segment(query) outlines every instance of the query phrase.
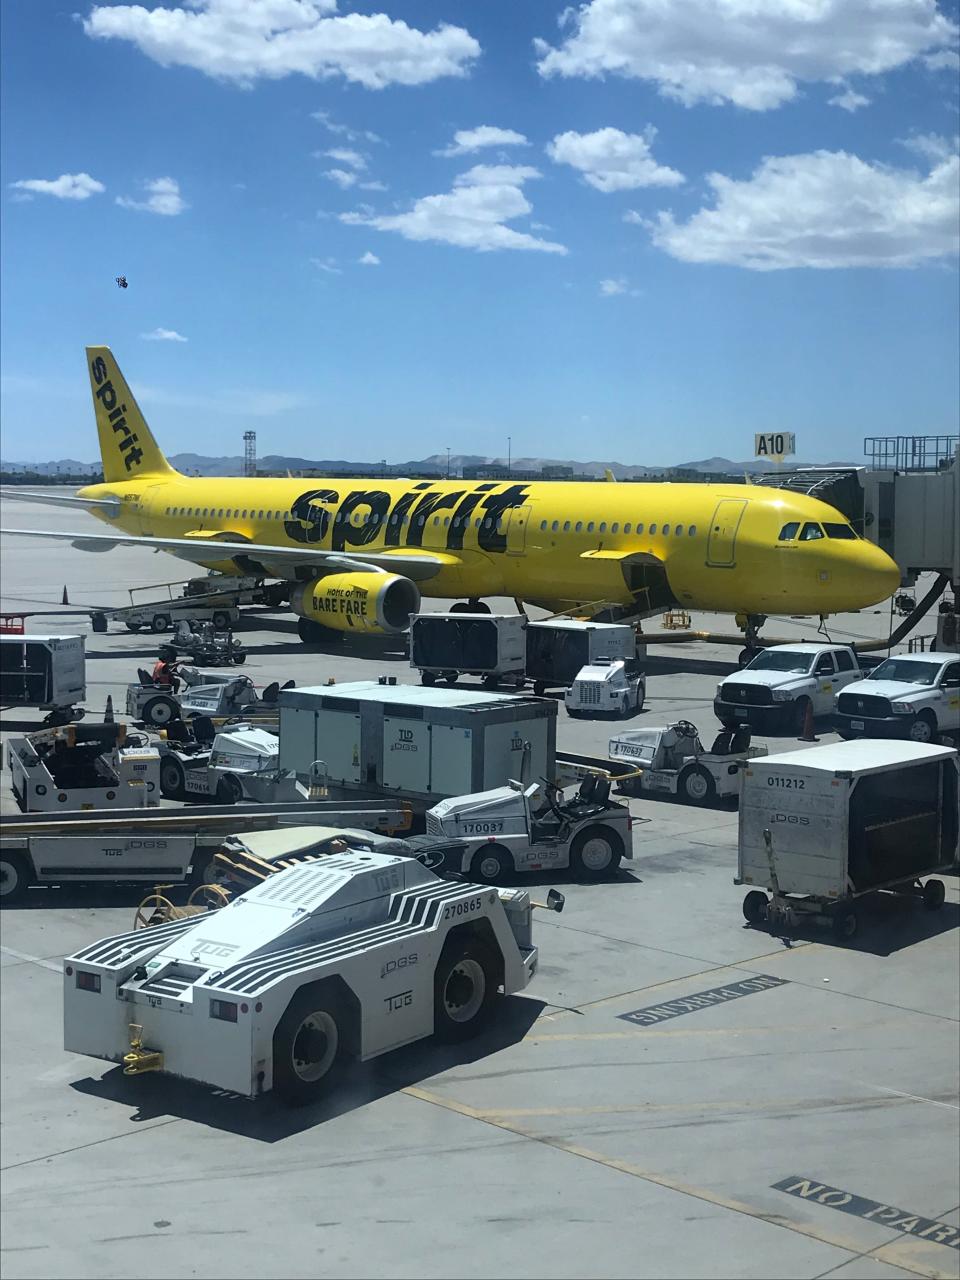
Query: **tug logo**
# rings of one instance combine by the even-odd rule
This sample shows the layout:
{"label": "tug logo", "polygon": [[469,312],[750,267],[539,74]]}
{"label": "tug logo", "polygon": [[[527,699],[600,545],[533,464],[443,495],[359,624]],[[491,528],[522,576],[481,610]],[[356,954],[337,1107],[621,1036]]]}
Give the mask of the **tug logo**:
{"label": "tug logo", "polygon": [[139,466],[143,456],[142,450],[138,447],[138,436],[128,427],[125,416],[128,407],[124,404],[118,404],[118,396],[111,380],[107,378],[107,366],[102,357],[97,357],[90,368],[96,387],[94,394],[102,406],[113,431],[119,438],[118,442],[125,464],[126,470],[130,471]]}

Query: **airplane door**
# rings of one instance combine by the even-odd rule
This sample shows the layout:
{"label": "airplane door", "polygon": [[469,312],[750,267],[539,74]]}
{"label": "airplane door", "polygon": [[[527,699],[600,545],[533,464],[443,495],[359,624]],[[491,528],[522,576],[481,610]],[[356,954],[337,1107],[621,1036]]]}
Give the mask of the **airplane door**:
{"label": "airplane door", "polygon": [[713,516],[708,541],[706,564],[711,567],[733,567],[735,563],[736,536],[747,501],[738,499],[734,500],[728,499],[719,501]]}
{"label": "airplane door", "polygon": [[506,533],[507,543],[507,554],[521,555],[525,552],[527,529],[531,517],[532,509],[531,505],[527,504],[520,507],[511,509]]}

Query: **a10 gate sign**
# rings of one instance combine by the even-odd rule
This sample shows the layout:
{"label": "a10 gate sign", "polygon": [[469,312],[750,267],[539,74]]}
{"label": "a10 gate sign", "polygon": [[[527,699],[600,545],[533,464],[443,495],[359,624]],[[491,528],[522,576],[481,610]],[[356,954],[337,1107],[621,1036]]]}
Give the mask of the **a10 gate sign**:
{"label": "a10 gate sign", "polygon": [[759,457],[777,459],[795,454],[795,437],[794,433],[778,432],[755,434],[755,456]]}

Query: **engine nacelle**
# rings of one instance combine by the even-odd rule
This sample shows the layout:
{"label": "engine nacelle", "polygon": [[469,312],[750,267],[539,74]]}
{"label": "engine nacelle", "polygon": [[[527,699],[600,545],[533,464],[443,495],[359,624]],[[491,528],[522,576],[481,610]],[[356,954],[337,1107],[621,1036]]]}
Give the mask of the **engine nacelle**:
{"label": "engine nacelle", "polygon": [[345,632],[357,631],[372,634],[395,634],[407,629],[411,615],[419,610],[420,592],[414,581],[399,575],[374,573],[348,573],[328,575],[296,587],[291,596],[291,608],[298,616],[334,630]]}

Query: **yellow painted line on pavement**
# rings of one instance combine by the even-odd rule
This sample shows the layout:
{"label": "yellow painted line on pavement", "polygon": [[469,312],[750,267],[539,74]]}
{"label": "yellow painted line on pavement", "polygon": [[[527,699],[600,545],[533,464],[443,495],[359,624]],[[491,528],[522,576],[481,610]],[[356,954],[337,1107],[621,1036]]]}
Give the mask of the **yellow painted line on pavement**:
{"label": "yellow painted line on pavement", "polygon": [[[860,1242],[849,1236],[827,1229],[822,1229],[780,1213],[769,1213],[740,1200],[723,1195],[708,1188],[696,1187],[671,1176],[611,1157],[552,1135],[540,1134],[502,1116],[498,1118],[465,1104],[416,1086],[408,1086],[401,1091],[410,1097],[577,1157],[607,1168],[729,1211],[735,1212],[843,1250],[857,1257],[879,1258],[884,1251],[902,1242],[898,1240],[865,1252]],[[909,1261],[898,1260],[896,1265],[928,1280],[951,1280],[950,1274],[920,1258],[911,1257]]]}

